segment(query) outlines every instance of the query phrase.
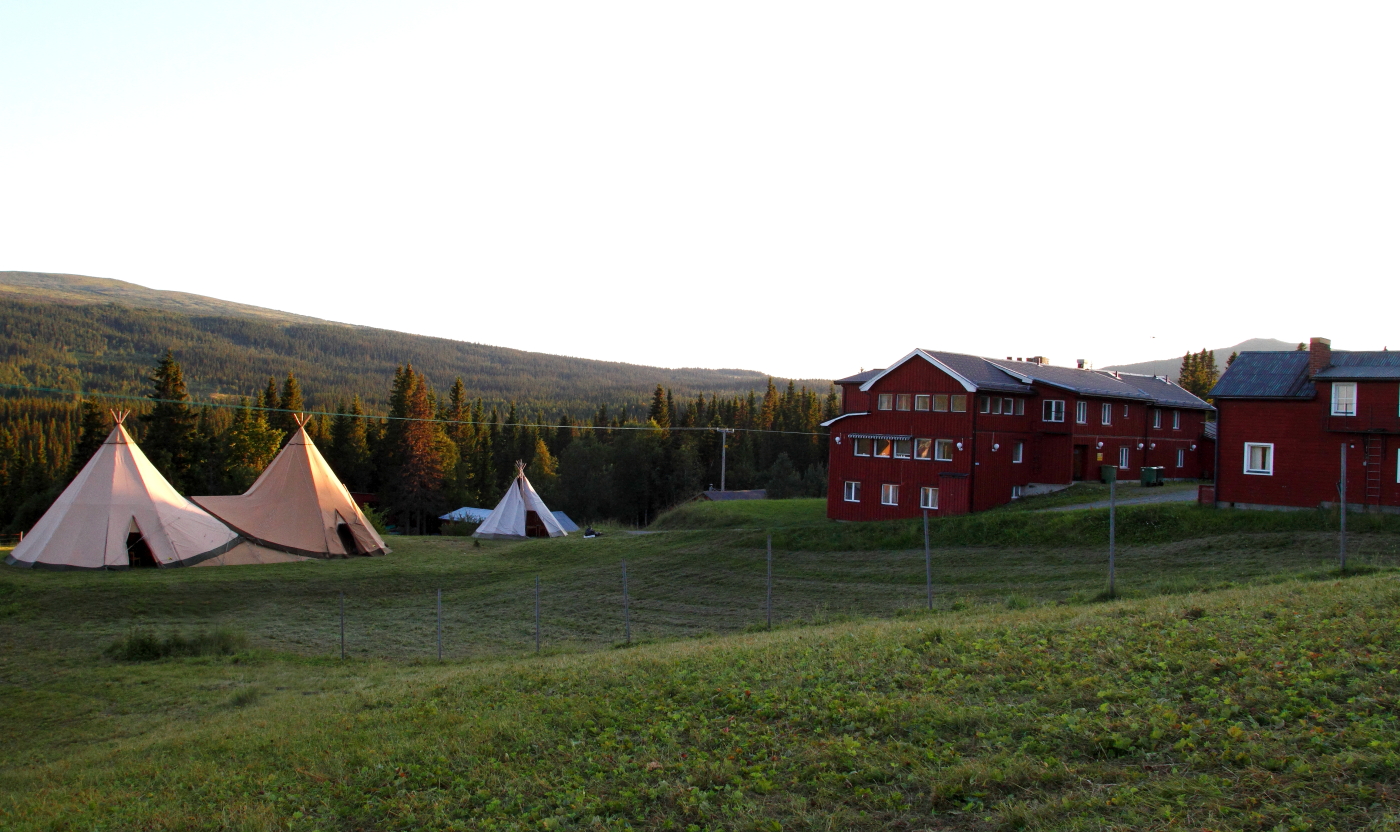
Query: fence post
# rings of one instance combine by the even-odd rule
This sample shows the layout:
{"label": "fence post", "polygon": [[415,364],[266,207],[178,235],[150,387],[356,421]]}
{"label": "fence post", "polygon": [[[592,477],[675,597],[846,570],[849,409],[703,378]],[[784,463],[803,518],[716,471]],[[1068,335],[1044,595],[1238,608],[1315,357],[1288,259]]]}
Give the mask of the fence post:
{"label": "fence post", "polygon": [[923,530],[926,576],[927,609],[932,612],[933,606],[932,602],[933,598],[931,574],[931,559],[929,539],[928,514],[928,509],[923,509]]}
{"label": "fence post", "polygon": [[627,567],[625,559],[622,562],[622,580],[624,611],[625,631],[625,642],[630,645],[631,641],[630,622],[630,600],[628,582]]}
{"label": "fence post", "polygon": [[537,575],[535,583],[535,608],[534,612],[535,624],[535,652],[539,653],[541,640],[540,633],[540,579]]}
{"label": "fence post", "polygon": [[767,568],[766,591],[766,601],[765,603],[766,611],[767,630],[771,630],[772,624],[772,535],[770,531],[767,536]]}
{"label": "fence post", "polygon": [[437,624],[437,658],[440,662],[442,658],[442,590],[438,587],[436,602]]}
{"label": "fence post", "polygon": [[1116,598],[1115,587],[1115,555],[1116,533],[1116,476],[1110,480],[1109,547],[1109,598]]}
{"label": "fence post", "polygon": [[340,657],[343,661],[346,657],[345,640],[345,594],[343,590],[340,593]]}

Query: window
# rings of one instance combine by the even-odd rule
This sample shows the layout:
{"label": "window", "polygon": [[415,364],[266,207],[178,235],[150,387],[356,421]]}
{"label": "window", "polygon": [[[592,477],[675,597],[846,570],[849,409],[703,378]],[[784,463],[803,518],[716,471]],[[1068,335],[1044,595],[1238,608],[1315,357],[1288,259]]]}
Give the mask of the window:
{"label": "window", "polygon": [[1178,449],[1176,457],[1176,468],[1183,468],[1185,463],[1185,449]]}
{"label": "window", "polygon": [[1125,469],[1129,467],[1130,461],[1130,449],[1126,446],[1120,446],[1118,466],[1121,469]]}
{"label": "window", "polygon": [[911,394],[897,394],[895,409],[901,411],[909,411],[911,408]]}
{"label": "window", "polygon": [[894,458],[899,459],[907,459],[911,458],[912,446],[912,441],[908,439],[897,439],[893,441]]}
{"label": "window", "polygon": [[1162,413],[1160,409],[1153,409],[1153,428],[1162,428]]}
{"label": "window", "polygon": [[930,411],[930,396],[926,394],[922,394],[914,396],[914,411]]}
{"label": "window", "polygon": [[1129,417],[1130,414],[1129,409],[1129,405],[1125,404],[1123,407],[1123,416],[1125,419]]}
{"label": "window", "polygon": [[1012,486],[1011,493],[1011,499],[1014,500],[1020,499],[1022,495],[1022,486],[1016,485]]}
{"label": "window", "polygon": [[915,449],[915,459],[926,460],[931,459],[933,441],[931,439],[923,438],[914,439]]}
{"label": "window", "polygon": [[1014,400],[1010,398],[1003,398],[1003,413],[1006,415],[1012,415],[1014,411]]}
{"label": "window", "polygon": [[1079,424],[1087,424],[1087,413],[1088,411],[1087,402],[1079,401],[1076,405],[1076,422]]}
{"label": "window", "polygon": [[877,408],[880,410],[891,410],[893,407],[893,394],[882,393],[878,394],[877,403]]}
{"label": "window", "polygon": [[869,438],[853,438],[853,452],[855,456],[871,456],[873,448],[873,439]]}
{"label": "window", "polygon": [[1173,414],[1173,430],[1180,430],[1181,426],[1181,416],[1180,411],[1174,410],[1172,416]]}
{"label": "window", "polygon": [[980,397],[980,413],[991,413],[991,398],[985,395]]}
{"label": "window", "polygon": [[892,456],[892,440],[885,438],[878,438],[874,440],[874,456],[888,458]]}
{"label": "window", "polygon": [[1020,416],[1024,416],[1024,411],[1025,399],[1015,399],[1015,415]]}
{"label": "window", "polygon": [[844,499],[848,502],[860,502],[860,489],[861,483],[857,481],[846,481],[844,484]]}
{"label": "window", "polygon": [[1245,455],[1245,468],[1244,473],[1258,475],[1273,475],[1273,443],[1245,443],[1244,447]]}
{"label": "window", "polygon": [[1043,402],[1043,421],[1050,422],[1064,422],[1064,400],[1047,400]]}
{"label": "window", "polygon": [[933,396],[933,412],[947,412],[949,409],[949,396],[945,394],[937,394]]}
{"label": "window", "polygon": [[935,461],[952,461],[955,445],[953,440],[941,439],[936,441],[935,446]]}
{"label": "window", "polygon": [[1012,463],[1021,463],[1023,460],[1023,442],[1017,441],[1012,445]]}
{"label": "window", "polygon": [[881,501],[882,505],[897,506],[899,503],[899,490],[900,486],[897,484],[882,484],[881,489]]}
{"label": "window", "polygon": [[1101,423],[1104,425],[1111,425],[1111,406],[1108,402],[1101,405]]}
{"label": "window", "polygon": [[920,508],[934,510],[938,509],[938,501],[939,489],[935,487],[922,487],[920,493]]}
{"label": "window", "polygon": [[1357,386],[1355,382],[1339,382],[1332,385],[1332,399],[1331,414],[1335,416],[1356,416],[1356,398]]}
{"label": "window", "polygon": [[950,398],[951,408],[951,412],[967,412],[967,395],[952,395]]}
{"label": "window", "polygon": [[993,414],[999,415],[1003,413],[1003,399],[999,397],[992,399],[992,410]]}

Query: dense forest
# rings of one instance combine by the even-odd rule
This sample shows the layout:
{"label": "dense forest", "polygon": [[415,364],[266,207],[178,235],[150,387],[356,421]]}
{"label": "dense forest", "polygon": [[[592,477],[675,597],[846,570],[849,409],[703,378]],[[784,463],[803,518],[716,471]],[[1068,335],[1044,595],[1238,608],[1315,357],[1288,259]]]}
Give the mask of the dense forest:
{"label": "dense forest", "polygon": [[[761,394],[677,396],[674,390],[655,384],[649,402],[639,409],[630,401],[599,405],[582,419],[572,414],[573,402],[494,405],[458,377],[445,392],[435,389],[424,372],[409,364],[395,367],[390,384],[377,397],[345,396],[309,422],[308,431],[333,468],[352,491],[373,493],[387,518],[410,532],[432,529],[436,515],[461,506],[492,507],[508,483],[519,460],[546,501],[584,523],[607,518],[643,525],[659,511],[720,482],[721,427],[737,430],[727,438],[727,483],[730,488],[767,487],[773,497],[825,494],[827,445],[819,424],[839,410],[834,388],[822,394],[789,383],[781,390],[770,378]],[[126,424],[153,464],[186,495],[241,493],[250,485],[293,431],[292,413],[306,411],[315,391],[295,373],[266,378],[259,391],[236,402],[194,402],[183,365],[170,353],[142,374],[140,398],[17,395],[0,398],[0,524],[10,533],[31,527],[111,431],[110,409],[133,409]]]}

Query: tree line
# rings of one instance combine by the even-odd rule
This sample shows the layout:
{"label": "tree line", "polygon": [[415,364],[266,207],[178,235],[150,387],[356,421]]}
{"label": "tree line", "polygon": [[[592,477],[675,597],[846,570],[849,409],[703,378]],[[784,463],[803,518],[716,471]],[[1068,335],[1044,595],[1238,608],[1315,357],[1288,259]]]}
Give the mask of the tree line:
{"label": "tree line", "polygon": [[[721,438],[718,428],[737,429],[727,439],[726,484],[732,489],[767,487],[773,497],[826,494],[826,439],[820,423],[839,414],[839,402],[833,386],[823,395],[790,382],[781,390],[770,378],[762,394],[680,396],[657,384],[648,405],[627,402],[604,404],[582,418],[568,405],[491,404],[481,395],[473,396],[460,376],[442,393],[412,363],[398,366],[385,397],[371,403],[380,414],[370,414],[364,399],[354,394],[310,419],[306,429],[335,472],[352,492],[373,496],[387,517],[409,533],[434,529],[437,516],[460,506],[493,507],[523,462],[533,485],[547,502],[583,523],[609,519],[644,526],[660,511],[720,482]],[[270,378],[259,391],[225,408],[193,403],[182,365],[168,351],[146,377],[145,401],[127,404],[135,412],[125,423],[156,468],[184,495],[239,494],[247,489],[295,430],[293,414],[304,410],[309,397],[296,373]],[[0,523],[10,533],[31,527],[112,430],[108,399],[66,400],[15,397],[0,399]]]}

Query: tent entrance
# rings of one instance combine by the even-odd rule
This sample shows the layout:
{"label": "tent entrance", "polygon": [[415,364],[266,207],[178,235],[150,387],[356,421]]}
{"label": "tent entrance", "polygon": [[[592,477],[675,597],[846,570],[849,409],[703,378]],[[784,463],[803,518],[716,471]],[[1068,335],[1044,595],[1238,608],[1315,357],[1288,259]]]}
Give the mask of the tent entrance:
{"label": "tent entrance", "polygon": [[526,537],[550,537],[548,529],[544,523],[540,518],[537,512],[527,509],[525,521],[525,531]]}
{"label": "tent entrance", "polygon": [[350,527],[345,522],[337,523],[336,532],[339,540],[347,555],[358,555],[363,554]]}
{"label": "tent entrance", "polygon": [[128,559],[128,567],[133,568],[157,568],[158,566],[150,547],[133,519],[126,540],[126,548]]}

